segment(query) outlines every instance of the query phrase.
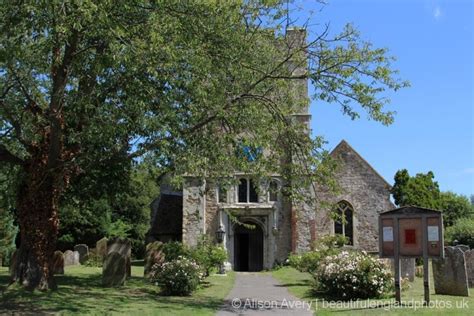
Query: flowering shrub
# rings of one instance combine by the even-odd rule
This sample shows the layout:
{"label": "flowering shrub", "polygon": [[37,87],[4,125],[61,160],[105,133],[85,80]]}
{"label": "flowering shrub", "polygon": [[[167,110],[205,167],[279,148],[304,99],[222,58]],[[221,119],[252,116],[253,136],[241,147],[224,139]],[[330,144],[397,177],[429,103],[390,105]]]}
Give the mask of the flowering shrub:
{"label": "flowering shrub", "polygon": [[312,273],[316,271],[320,264],[321,260],[328,256],[333,255],[340,253],[342,247],[347,241],[346,237],[339,235],[335,235],[333,236],[329,235],[323,237],[316,242],[313,246],[314,250],[303,253],[298,255],[294,254],[289,256],[288,261],[289,265],[298,270],[302,272],[308,272]]}
{"label": "flowering shrub", "polygon": [[317,271],[314,275],[315,280],[313,288],[317,291],[322,291],[333,297],[344,300],[374,298],[380,297],[390,289],[392,285],[392,277],[390,271],[386,268],[382,262],[364,252],[354,252],[342,251],[341,253],[323,258]]}
{"label": "flowering shrub", "polygon": [[198,245],[193,249],[191,251],[191,256],[203,269],[205,276],[209,276],[212,269],[217,268],[224,263],[227,259],[227,251],[221,246],[214,244],[208,237],[204,236],[198,241]]}
{"label": "flowering shrub", "polygon": [[150,274],[151,280],[157,284],[165,295],[176,295],[181,296],[190,295],[195,290],[196,290],[203,276],[200,266],[194,261],[185,257],[179,256],[177,259],[159,264],[155,264],[152,268]]}

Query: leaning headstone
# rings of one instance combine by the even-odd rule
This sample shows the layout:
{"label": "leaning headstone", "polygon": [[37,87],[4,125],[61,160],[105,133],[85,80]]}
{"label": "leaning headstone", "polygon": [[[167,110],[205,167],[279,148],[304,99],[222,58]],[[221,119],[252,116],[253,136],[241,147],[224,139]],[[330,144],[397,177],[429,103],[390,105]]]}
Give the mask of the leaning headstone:
{"label": "leaning headstone", "polygon": [[107,243],[108,239],[104,237],[105,238],[103,238],[96,242],[96,253],[99,258],[101,258],[101,260],[104,260],[107,254]]}
{"label": "leaning headstone", "polygon": [[53,255],[51,268],[53,272],[53,274],[64,274],[64,264],[65,266],[64,254],[60,251],[55,251]]}
{"label": "leaning headstone", "polygon": [[127,277],[127,270],[126,257],[122,256],[119,252],[114,252],[109,254],[108,254],[104,262],[102,278],[102,284],[107,287],[115,287],[124,285],[125,281]]}
{"label": "leaning headstone", "polygon": [[107,242],[107,256],[104,262],[103,269],[103,286],[119,286],[124,284],[126,277],[131,275],[131,245],[129,240],[117,238],[113,238]]}
{"label": "leaning headstone", "polygon": [[471,250],[464,252],[468,277],[469,288],[470,287],[474,287],[474,249],[471,249]]}
{"label": "leaning headstone", "polygon": [[83,264],[88,260],[89,256],[89,250],[87,245],[85,244],[79,244],[75,246],[74,247],[74,251],[77,251],[79,254],[79,263],[82,264]]}
{"label": "leaning headstone", "polygon": [[144,264],[144,277],[148,277],[152,267],[155,264],[160,264],[164,262],[164,255],[162,251],[162,249],[163,243],[159,242],[160,241],[156,241],[151,243],[147,244],[146,248],[146,252]]}
{"label": "leaning headstone", "polygon": [[460,296],[469,296],[468,278],[467,273],[465,257],[462,248],[456,247],[445,247],[445,259],[433,259],[432,263],[434,280],[435,292],[436,294],[440,294]]}

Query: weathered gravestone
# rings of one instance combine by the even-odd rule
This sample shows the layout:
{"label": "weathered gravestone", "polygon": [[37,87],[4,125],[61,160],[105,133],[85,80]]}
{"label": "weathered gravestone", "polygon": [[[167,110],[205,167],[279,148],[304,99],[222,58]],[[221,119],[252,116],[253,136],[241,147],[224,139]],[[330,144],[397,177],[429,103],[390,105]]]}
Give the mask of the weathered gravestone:
{"label": "weathered gravestone", "polygon": [[155,264],[160,264],[164,262],[164,255],[162,251],[162,249],[163,243],[159,242],[160,241],[156,241],[151,243],[147,244],[146,248],[146,252],[144,266],[144,277],[148,277],[152,267]]}
{"label": "weathered gravestone", "polygon": [[64,274],[64,264],[65,266],[64,254],[60,251],[55,251],[53,255],[51,268],[53,272],[53,274]]}
{"label": "weathered gravestone", "polygon": [[413,282],[415,277],[415,258],[402,258],[401,261],[401,277],[406,278],[411,282]]}
{"label": "weathered gravestone", "polygon": [[[409,281],[412,282],[414,281],[416,268],[415,265],[415,258],[401,258],[400,260],[401,278],[408,278]],[[392,273],[395,274],[394,260],[392,259],[387,258],[381,260],[385,260],[385,264],[390,268]]]}
{"label": "weathered gravestone", "polygon": [[89,250],[87,245],[85,244],[79,244],[75,246],[74,247],[74,251],[77,251],[79,254],[79,263],[82,264],[83,264],[88,260],[89,256]]}
{"label": "weathered gravestone", "polygon": [[474,249],[470,249],[472,250],[465,251],[464,253],[466,264],[468,279],[469,287],[474,287]]}
{"label": "weathered gravestone", "polygon": [[107,242],[107,255],[104,262],[103,269],[102,281],[104,286],[120,286],[124,284],[126,277],[131,275],[131,245],[129,240],[117,238],[113,238]]}
{"label": "weathered gravestone", "polygon": [[432,261],[435,291],[436,294],[440,294],[462,296],[469,296],[468,279],[467,274],[466,263],[464,255],[463,248],[450,246],[445,248],[445,259],[433,259]]}
{"label": "weathered gravestone", "polygon": [[108,239],[104,237],[105,238],[103,238],[96,242],[96,255],[103,261],[105,258],[107,254],[107,245]]}
{"label": "weathered gravestone", "polygon": [[103,268],[102,283],[105,286],[110,287],[123,286],[127,277],[127,270],[126,257],[122,256],[119,252],[114,252],[109,254],[108,254],[104,262]]}
{"label": "weathered gravestone", "polygon": [[64,266],[78,265],[80,264],[79,259],[79,253],[76,251],[74,251],[68,250],[64,252]]}

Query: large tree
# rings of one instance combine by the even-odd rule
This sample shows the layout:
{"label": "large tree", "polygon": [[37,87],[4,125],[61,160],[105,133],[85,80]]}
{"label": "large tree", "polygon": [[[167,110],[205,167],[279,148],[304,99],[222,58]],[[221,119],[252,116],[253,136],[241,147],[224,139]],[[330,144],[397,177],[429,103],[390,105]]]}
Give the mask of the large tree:
{"label": "large tree", "polygon": [[[77,175],[97,170],[96,165],[104,165],[115,169],[115,177],[128,168],[130,161],[145,154],[149,155],[160,168],[182,174],[187,172],[214,177],[231,174],[236,168],[266,174],[278,171],[286,177],[309,178],[320,162],[320,140],[308,138],[303,125],[292,120],[291,115],[307,104],[307,100],[293,93],[295,83],[309,79],[315,88],[313,98],[340,104],[344,113],[356,118],[360,107],[373,119],[389,125],[393,114],[383,108],[387,101],[381,94],[386,88],[395,90],[407,85],[396,78],[385,49],[376,49],[360,39],[359,34],[349,26],[336,35],[326,27],[314,31],[306,44],[303,40],[303,32],[292,31],[302,36],[287,36],[286,28],[291,25],[285,1],[151,1],[143,0],[121,1],[10,1],[0,6],[0,161],[18,169],[19,182],[16,203],[22,240],[13,279],[29,288],[47,289],[55,287],[49,261],[55,248],[59,224],[58,209],[61,198]],[[256,161],[248,162],[234,154],[241,145],[273,149]],[[279,169],[281,156],[290,151],[297,162]],[[308,71],[294,71],[302,67]]]}
{"label": "large tree", "polygon": [[397,171],[394,177],[395,182],[392,188],[392,192],[396,206],[407,206],[411,205],[421,207],[436,209],[439,207],[439,200],[440,192],[438,183],[434,179],[434,174],[431,170],[425,174],[421,173],[417,173],[415,176],[411,176],[406,169],[404,169]]}
{"label": "large tree", "polygon": [[473,214],[473,207],[467,197],[449,191],[445,192],[441,192],[437,181],[434,181],[434,173],[430,171],[426,173],[418,173],[414,176],[410,176],[406,169],[397,171],[394,178],[395,182],[392,188],[392,192],[395,202],[399,206],[407,206],[411,205],[415,206],[441,210],[443,213],[443,221],[446,226],[450,226],[454,224],[457,219],[466,218]]}

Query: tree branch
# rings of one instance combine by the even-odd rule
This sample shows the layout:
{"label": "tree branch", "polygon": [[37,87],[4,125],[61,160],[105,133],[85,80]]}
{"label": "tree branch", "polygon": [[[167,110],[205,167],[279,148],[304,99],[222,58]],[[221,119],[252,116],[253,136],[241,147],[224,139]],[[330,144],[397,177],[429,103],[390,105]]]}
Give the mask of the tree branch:
{"label": "tree branch", "polygon": [[24,160],[11,153],[4,145],[0,144],[0,161],[18,165],[22,165],[25,163]]}

